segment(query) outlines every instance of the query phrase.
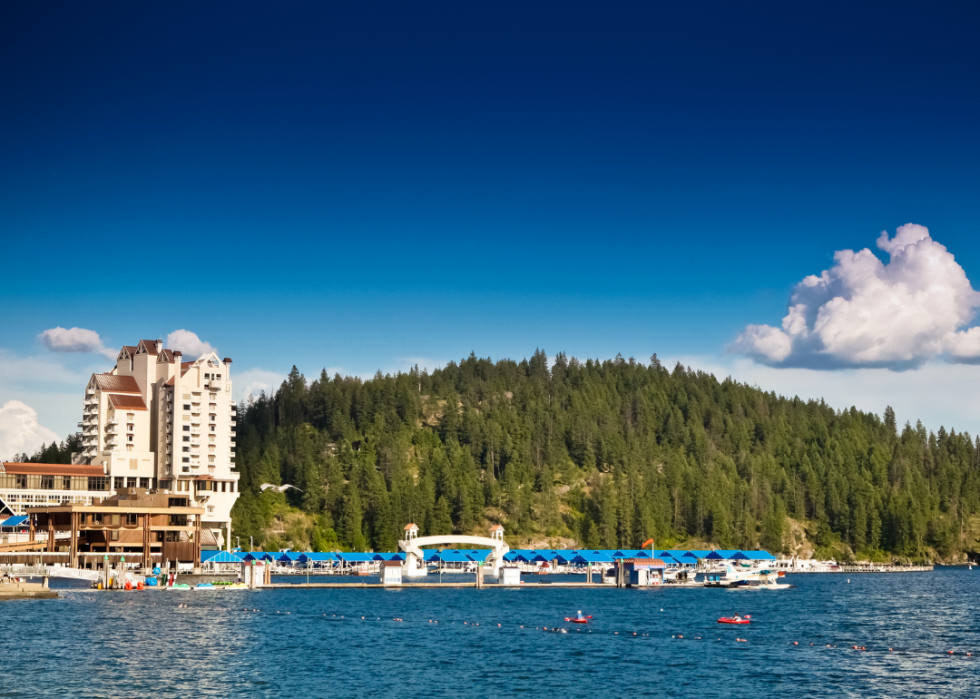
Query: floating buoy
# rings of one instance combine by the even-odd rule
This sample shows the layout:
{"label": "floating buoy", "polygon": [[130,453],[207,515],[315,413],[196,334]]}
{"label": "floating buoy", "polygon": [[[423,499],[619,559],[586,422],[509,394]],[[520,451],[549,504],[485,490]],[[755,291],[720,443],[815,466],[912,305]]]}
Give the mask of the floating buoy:
{"label": "floating buoy", "polygon": [[798,645],[798,642],[794,641],[793,644],[794,645]]}

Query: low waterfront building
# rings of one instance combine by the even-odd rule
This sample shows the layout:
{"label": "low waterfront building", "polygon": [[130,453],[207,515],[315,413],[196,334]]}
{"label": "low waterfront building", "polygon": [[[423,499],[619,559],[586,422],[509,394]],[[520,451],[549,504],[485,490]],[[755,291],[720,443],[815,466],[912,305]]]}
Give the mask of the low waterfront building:
{"label": "low waterfront building", "polygon": [[26,515],[26,508],[42,505],[61,505],[70,504],[91,505],[93,501],[107,497],[110,493],[108,477],[100,466],[80,464],[49,464],[0,462],[0,499],[14,515]]}
{"label": "low waterfront building", "polygon": [[190,506],[188,495],[132,488],[91,504],[67,504],[28,508],[30,539],[35,540],[40,532],[45,532],[48,552],[67,551],[69,567],[78,568],[80,554],[139,554],[143,569],[173,563],[193,563],[196,567],[200,565],[202,540],[206,531],[202,526],[205,515],[205,508]]}

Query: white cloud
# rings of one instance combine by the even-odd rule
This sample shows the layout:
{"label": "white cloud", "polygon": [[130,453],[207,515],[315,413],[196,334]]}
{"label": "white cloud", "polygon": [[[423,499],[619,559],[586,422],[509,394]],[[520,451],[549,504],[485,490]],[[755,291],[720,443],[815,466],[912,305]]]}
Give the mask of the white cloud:
{"label": "white cloud", "polygon": [[66,329],[59,326],[42,332],[39,337],[48,349],[53,352],[76,353],[98,353],[112,360],[117,356],[117,350],[105,347],[98,333],[92,330],[75,327]]}
{"label": "white cloud", "polygon": [[263,390],[267,394],[273,394],[287,377],[283,374],[256,368],[236,373],[233,378],[235,388],[234,393],[236,401],[245,400],[249,395],[258,396]]}
{"label": "white cloud", "polygon": [[817,368],[876,367],[897,370],[911,368],[942,355],[954,362],[980,362],[980,328],[968,328],[980,299],[962,268],[944,246],[932,239],[926,227],[908,223],[898,228],[894,239],[882,232],[876,245],[890,256],[889,264],[883,264],[869,249],[837,251],[834,266],[819,276],[809,275],[797,285],[781,328],[764,325],[748,325],[731,348],[770,366]]}
{"label": "white cloud", "polygon": [[180,329],[170,333],[167,337],[167,347],[172,350],[177,350],[182,352],[186,360],[196,359],[205,354],[212,352],[217,353],[217,349],[208,343],[203,341],[194,333],[185,329]]}
{"label": "white cloud", "polygon": [[58,435],[50,429],[39,424],[37,419],[38,415],[34,409],[19,400],[9,400],[0,407],[0,459],[7,460],[20,453],[33,453],[43,444],[58,440]]}

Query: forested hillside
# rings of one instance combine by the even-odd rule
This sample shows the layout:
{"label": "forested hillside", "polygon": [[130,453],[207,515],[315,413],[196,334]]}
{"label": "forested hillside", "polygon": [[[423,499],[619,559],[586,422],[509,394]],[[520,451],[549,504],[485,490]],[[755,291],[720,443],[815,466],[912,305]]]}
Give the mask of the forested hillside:
{"label": "forested hillside", "polygon": [[[789,399],[677,365],[670,371],[653,356],[649,365],[622,359],[580,362],[557,354],[550,369],[544,351],[523,362],[469,358],[440,370],[375,377],[370,380],[322,374],[310,384],[295,368],[274,396],[261,396],[240,407],[237,463],[242,475],[242,495],[234,511],[236,535],[254,537],[255,543],[354,549],[394,550],[404,523],[416,522],[424,533],[485,533],[490,523],[501,522],[512,541],[566,538],[591,548],[635,547],[651,536],[664,545],[703,540],[724,548],[792,549],[791,525],[824,555],[927,558],[975,548],[974,529],[980,505],[980,440],[952,432],[929,433],[919,424],[898,429],[891,408],[880,417],[852,409],[839,412],[821,402]],[[258,492],[261,483],[292,484],[303,491]],[[290,517],[291,506],[311,515]]]}

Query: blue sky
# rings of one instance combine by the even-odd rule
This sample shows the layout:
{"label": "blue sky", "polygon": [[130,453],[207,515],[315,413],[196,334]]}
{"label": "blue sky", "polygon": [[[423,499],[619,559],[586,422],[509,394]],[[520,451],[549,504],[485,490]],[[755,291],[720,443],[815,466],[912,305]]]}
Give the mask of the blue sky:
{"label": "blue sky", "polygon": [[[980,412],[965,397],[980,381],[973,355],[951,361],[951,340],[914,354],[913,367],[837,356],[832,369],[813,369],[824,344],[779,360],[739,340],[749,325],[780,326],[798,282],[835,266],[836,251],[869,249],[887,264],[876,238],[909,222],[924,225],[970,280],[980,276],[980,169],[977,9],[968,5],[731,4],[598,6],[593,3],[486,4],[298,3],[283,6],[245,2],[144,7],[126,3],[5,5],[0,10],[0,67],[5,105],[0,114],[0,234],[3,244],[0,406],[15,400],[36,411],[36,423],[61,436],[74,429],[87,372],[108,368],[97,352],[51,352],[39,336],[55,327],[92,329],[109,348],[186,329],[233,358],[237,387],[271,385],[294,364],[311,377],[323,367],[364,376],[468,355],[521,358],[538,347],[582,357],[665,356],[787,393],[880,411],[891,402],[902,418],[980,432]],[[955,297],[963,312],[933,333],[966,332],[973,324],[971,287]],[[21,412],[0,442],[42,436]],[[901,354],[908,339],[886,329],[875,339]],[[942,299],[918,315],[934,317]]]}

